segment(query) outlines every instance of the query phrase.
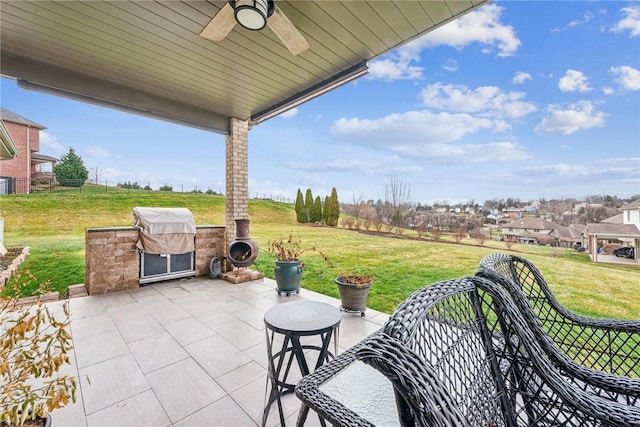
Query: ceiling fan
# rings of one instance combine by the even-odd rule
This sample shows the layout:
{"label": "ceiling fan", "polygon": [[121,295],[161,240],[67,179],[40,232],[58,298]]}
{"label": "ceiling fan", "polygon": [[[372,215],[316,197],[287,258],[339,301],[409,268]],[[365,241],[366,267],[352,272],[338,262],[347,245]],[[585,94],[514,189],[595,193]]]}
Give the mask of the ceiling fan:
{"label": "ceiling fan", "polygon": [[267,24],[283,44],[294,56],[302,53],[310,47],[309,43],[289,19],[275,4],[274,0],[229,0],[219,11],[201,32],[200,36],[216,42],[221,42],[229,33],[237,23],[250,30],[257,31],[262,30]]}

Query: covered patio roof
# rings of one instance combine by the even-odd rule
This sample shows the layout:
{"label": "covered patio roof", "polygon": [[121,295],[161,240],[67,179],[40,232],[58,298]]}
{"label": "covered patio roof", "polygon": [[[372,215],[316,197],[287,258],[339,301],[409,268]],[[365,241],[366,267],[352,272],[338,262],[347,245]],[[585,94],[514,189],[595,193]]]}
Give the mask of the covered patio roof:
{"label": "covered patio roof", "polygon": [[0,120],[0,160],[6,159],[8,160],[13,158],[17,156],[19,152],[11,136],[6,128],[1,118]]}
{"label": "covered patio roof", "polygon": [[21,86],[225,134],[229,134],[231,117],[255,124],[365,73],[367,62],[462,15],[487,2],[483,0],[401,1],[281,1],[275,3],[311,46],[295,56],[287,49],[269,26],[259,31],[250,31],[236,24],[222,41],[217,42],[200,36],[201,32],[226,5],[226,1],[13,1],[0,3],[1,75],[16,79]]}

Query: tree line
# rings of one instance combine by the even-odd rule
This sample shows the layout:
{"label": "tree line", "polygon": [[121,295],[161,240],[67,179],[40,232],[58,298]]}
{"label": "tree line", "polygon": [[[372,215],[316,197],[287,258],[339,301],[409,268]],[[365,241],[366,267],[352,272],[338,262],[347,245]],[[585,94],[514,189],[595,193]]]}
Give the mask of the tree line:
{"label": "tree line", "polygon": [[328,226],[337,227],[340,214],[340,205],[336,188],[334,186],[330,196],[324,196],[324,204],[319,196],[313,197],[312,190],[307,188],[304,198],[300,188],[298,188],[294,207],[296,214],[297,222],[302,223],[311,223],[324,224]]}

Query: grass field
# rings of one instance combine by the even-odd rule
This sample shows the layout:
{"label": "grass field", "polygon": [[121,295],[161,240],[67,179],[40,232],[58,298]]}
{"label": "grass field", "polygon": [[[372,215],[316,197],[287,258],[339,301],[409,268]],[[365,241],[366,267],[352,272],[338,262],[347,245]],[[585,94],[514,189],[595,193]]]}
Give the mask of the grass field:
{"label": "grass field", "polygon": [[[323,262],[320,256],[312,252],[304,257],[305,269],[302,281],[302,287],[337,297],[338,292],[333,282],[334,277],[343,272],[355,269],[373,274],[375,278],[368,303],[369,307],[390,313],[416,289],[438,280],[473,274],[483,256],[495,252],[509,252],[503,243],[488,240],[482,248],[473,240],[463,240],[462,244],[409,239],[410,231],[400,238],[369,235],[348,230],[297,224],[292,206],[276,202],[252,200],[249,206],[252,238],[264,248],[269,240],[291,233],[300,237],[306,246],[319,248],[331,259],[331,265]],[[41,281],[49,280],[57,290],[64,292],[67,286],[84,282],[84,233],[87,228],[131,225],[133,206],[186,207],[193,212],[196,224],[224,224],[224,197],[191,193],[186,194],[119,190],[94,192],[89,188],[81,192],[0,196],[0,216],[5,219],[5,246],[10,247],[31,246],[31,254],[23,266]],[[633,266],[592,263],[587,255],[570,250],[528,245],[514,245],[511,251],[531,260],[542,272],[560,301],[578,314],[601,317],[640,318],[640,269]],[[273,277],[274,258],[262,250],[253,268]]]}

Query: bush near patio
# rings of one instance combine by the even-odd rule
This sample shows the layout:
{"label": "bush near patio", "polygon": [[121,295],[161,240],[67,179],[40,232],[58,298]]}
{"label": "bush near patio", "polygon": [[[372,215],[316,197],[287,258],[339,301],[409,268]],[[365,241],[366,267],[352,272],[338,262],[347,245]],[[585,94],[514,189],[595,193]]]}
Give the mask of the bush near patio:
{"label": "bush near patio", "polygon": [[[407,231],[401,236],[383,237],[364,232],[339,228],[303,225],[297,223],[293,205],[264,200],[250,200],[251,237],[264,247],[268,241],[292,232],[310,245],[319,248],[333,263],[329,267],[319,254],[309,254],[305,259],[305,271],[300,286],[338,298],[338,292],[333,281],[341,272],[357,267],[370,272],[377,278],[368,300],[368,307],[390,313],[416,289],[439,280],[473,274],[481,258],[492,252],[513,252],[531,260],[542,272],[560,301],[579,314],[599,317],[640,318],[640,293],[638,289],[638,268],[633,266],[592,263],[587,255],[567,249],[559,250],[535,245],[515,245],[509,251],[502,242],[487,240],[482,247],[475,240],[466,238],[457,244],[454,236],[442,235],[438,241],[418,239],[418,232]],[[196,224],[224,224],[224,197],[199,193],[179,193],[130,191],[115,188],[106,193],[101,188],[92,193],[91,186],[85,186],[82,193],[63,193],[0,196],[1,215],[5,220],[5,246],[30,246],[32,252],[23,266],[40,280],[48,280],[59,292],[64,292],[67,286],[84,282],[84,234],[86,228],[131,225],[133,206],[186,207],[193,212]],[[273,279],[273,257],[262,250],[253,268]]]}

